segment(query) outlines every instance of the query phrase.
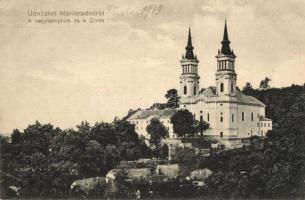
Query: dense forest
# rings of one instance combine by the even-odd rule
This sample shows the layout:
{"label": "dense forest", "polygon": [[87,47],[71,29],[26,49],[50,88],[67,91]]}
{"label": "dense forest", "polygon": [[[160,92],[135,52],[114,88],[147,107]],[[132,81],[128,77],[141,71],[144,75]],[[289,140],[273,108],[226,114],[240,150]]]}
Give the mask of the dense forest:
{"label": "dense forest", "polygon": [[205,194],[220,197],[234,197],[243,198],[250,197],[255,198],[260,197],[267,198],[276,197],[280,198],[297,197],[304,197],[305,191],[305,86],[292,85],[291,87],[266,89],[262,90],[249,88],[244,88],[244,93],[255,97],[266,104],[266,116],[272,119],[274,124],[272,131],[268,132],[267,137],[262,141],[258,138],[253,138],[253,142],[263,143],[263,148],[257,148],[254,144],[248,148],[231,150],[201,160],[200,167],[207,167],[211,169],[215,172],[207,181],[207,188],[205,188]]}
{"label": "dense forest", "polygon": [[[63,130],[54,127],[50,124],[41,124],[37,122],[27,127],[24,131],[14,130],[9,138],[0,136],[1,153],[0,188],[1,198],[12,197],[12,192],[8,187],[12,185],[20,188],[19,193],[22,198],[64,198],[71,197],[69,189],[73,180],[89,177],[104,176],[108,171],[116,166],[120,160],[133,160],[152,156],[152,152],[146,145],[143,139],[138,137],[133,126],[124,120],[115,120],[111,123],[97,123],[91,127],[88,123],[83,122],[74,129]],[[244,88],[244,93],[255,97],[266,104],[266,116],[273,119],[273,131],[269,132],[266,138],[252,138],[253,144],[248,147],[226,151],[203,158],[196,155],[191,151],[187,152],[183,151],[178,156],[177,161],[195,168],[209,168],[214,172],[206,181],[206,187],[200,190],[195,190],[190,185],[183,187],[185,195],[205,197],[228,198],[237,198],[304,197],[305,193],[305,87],[296,85],[284,88],[254,89],[250,87]],[[177,191],[176,186],[163,186],[171,191]],[[257,148],[256,143],[263,144],[262,148]]]}
{"label": "dense forest", "polygon": [[63,130],[56,128],[49,124],[42,125],[38,122],[29,126],[22,132],[15,129],[11,135],[11,144],[3,137],[1,137],[1,165],[0,194],[4,197],[10,197],[10,193],[9,186],[13,185],[20,188],[19,193],[21,197],[28,198],[40,197],[57,198],[68,197],[71,183],[75,180],[89,177],[104,176],[108,171],[116,166],[120,160],[133,160],[143,158],[151,157],[151,152],[142,139],[138,137],[132,125],[125,121],[116,120],[112,123],[97,123],[91,127],[88,123],[84,122],[77,126],[76,130],[71,129]]}

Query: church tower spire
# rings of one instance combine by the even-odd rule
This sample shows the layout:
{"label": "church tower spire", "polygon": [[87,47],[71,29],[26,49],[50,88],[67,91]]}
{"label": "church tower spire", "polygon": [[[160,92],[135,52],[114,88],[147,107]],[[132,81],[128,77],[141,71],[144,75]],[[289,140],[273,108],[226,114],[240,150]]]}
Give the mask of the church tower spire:
{"label": "church tower spire", "polygon": [[186,48],[184,49],[186,49],[185,58],[188,59],[193,59],[195,58],[194,55],[193,51],[194,47],[193,48],[192,43],[191,30],[189,26],[189,28],[188,39]]}
{"label": "church tower spire", "polygon": [[222,44],[221,53],[224,55],[231,55],[232,53],[232,52],[230,48],[230,42],[228,37],[227,28],[226,20],[225,19],[225,23],[224,32],[223,39],[221,43]]}
{"label": "church tower spire", "polygon": [[237,76],[235,72],[235,59],[236,57],[233,51],[230,47],[230,43],[228,35],[228,30],[226,20],[225,22],[223,38],[221,42],[222,45],[221,50],[218,50],[218,55],[216,56],[217,60],[216,84],[217,86],[217,94],[220,96],[236,96],[236,76]]}
{"label": "church tower spire", "polygon": [[183,101],[183,97],[185,101],[193,101],[198,94],[199,92],[199,84],[198,65],[199,61],[193,51],[194,48],[192,42],[191,29],[189,28],[188,34],[187,45],[185,48],[186,52],[185,53],[182,57],[181,61],[180,61],[182,69],[182,73],[180,77],[180,86],[179,95],[181,98],[182,96],[181,101]]}

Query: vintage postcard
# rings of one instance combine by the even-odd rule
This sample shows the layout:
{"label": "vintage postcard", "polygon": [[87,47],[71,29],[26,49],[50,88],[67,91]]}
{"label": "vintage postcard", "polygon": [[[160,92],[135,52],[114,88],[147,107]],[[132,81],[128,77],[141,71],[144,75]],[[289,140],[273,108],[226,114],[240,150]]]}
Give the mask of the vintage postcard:
{"label": "vintage postcard", "polygon": [[219,199],[301,199],[305,197],[305,2],[300,0],[180,0],[77,0],[0,0],[0,199],[28,198],[49,199]]}

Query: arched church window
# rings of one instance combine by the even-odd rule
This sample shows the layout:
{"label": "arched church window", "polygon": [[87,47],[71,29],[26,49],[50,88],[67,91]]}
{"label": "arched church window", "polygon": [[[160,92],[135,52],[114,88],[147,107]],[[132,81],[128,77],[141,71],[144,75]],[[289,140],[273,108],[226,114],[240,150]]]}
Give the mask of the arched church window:
{"label": "arched church window", "polygon": [[220,85],[220,92],[223,92],[224,88],[224,84],[222,82]]}
{"label": "arched church window", "polygon": [[184,93],[186,96],[187,92],[187,88],[188,87],[184,86]]}
{"label": "arched church window", "polygon": [[231,83],[231,93],[233,93],[233,83]]}
{"label": "arched church window", "polygon": [[196,86],[194,86],[194,92],[193,90],[195,96],[196,94]]}

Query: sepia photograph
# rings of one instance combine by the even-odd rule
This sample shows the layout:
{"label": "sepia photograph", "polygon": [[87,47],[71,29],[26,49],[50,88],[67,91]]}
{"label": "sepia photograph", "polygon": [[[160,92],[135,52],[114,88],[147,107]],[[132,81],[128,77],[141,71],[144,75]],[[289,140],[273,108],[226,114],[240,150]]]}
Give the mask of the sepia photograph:
{"label": "sepia photograph", "polygon": [[95,0],[0,0],[0,199],[220,199],[305,199],[305,1],[300,0]]}

